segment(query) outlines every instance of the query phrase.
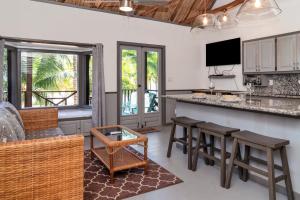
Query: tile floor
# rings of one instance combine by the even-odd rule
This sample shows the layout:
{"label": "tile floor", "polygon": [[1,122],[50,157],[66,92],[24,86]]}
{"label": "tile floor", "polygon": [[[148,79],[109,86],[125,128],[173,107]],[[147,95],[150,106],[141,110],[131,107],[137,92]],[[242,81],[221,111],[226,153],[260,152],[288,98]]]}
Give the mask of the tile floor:
{"label": "tile floor", "polygon": [[[187,155],[182,154],[181,150],[173,146],[172,156],[168,159],[166,156],[168,141],[169,139],[170,127],[163,127],[160,133],[151,133],[147,134],[149,141],[149,148],[148,152],[149,158],[156,162],[183,180],[185,182],[180,184],[129,198],[131,200],[152,200],[156,199],[163,200],[224,200],[268,200],[268,189],[252,181],[244,182],[241,181],[236,174],[233,175],[232,186],[229,190],[219,187],[219,170],[218,166],[211,167],[204,165],[201,159],[199,159],[198,170],[194,172],[187,169]],[[277,200],[283,200],[287,199],[283,194],[277,194]],[[89,138],[86,138],[85,143],[85,148],[89,149]]]}

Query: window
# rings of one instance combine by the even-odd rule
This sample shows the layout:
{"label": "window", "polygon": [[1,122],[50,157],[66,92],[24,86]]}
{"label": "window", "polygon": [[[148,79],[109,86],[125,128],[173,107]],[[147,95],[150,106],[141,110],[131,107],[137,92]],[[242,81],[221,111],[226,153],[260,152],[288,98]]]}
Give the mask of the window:
{"label": "window", "polygon": [[75,106],[79,104],[78,79],[78,54],[55,53],[30,51],[21,51],[21,107],[31,107],[66,106]]}
{"label": "window", "polygon": [[5,47],[4,51],[3,64],[3,100],[6,101],[8,100],[8,57],[7,50]]}
{"label": "window", "polygon": [[15,41],[6,43],[4,55],[4,97],[19,109],[25,108],[36,107],[85,107],[90,104],[92,96],[92,64],[91,47],[86,46],[82,47],[78,46],[57,44],[35,43],[19,41]]}
{"label": "window", "polygon": [[159,85],[158,84],[159,82],[158,77],[159,57],[159,53],[155,51],[149,51],[145,53],[146,60],[145,75],[145,84],[146,90],[144,104],[145,102],[145,108],[144,112],[146,113],[157,112],[159,107],[158,103],[158,99],[159,95],[158,90]]}
{"label": "window", "polygon": [[122,103],[121,108],[122,112],[122,116],[133,115],[137,115],[138,113],[138,54],[137,50],[123,49],[122,48],[121,57],[121,68],[121,72],[122,94]]}

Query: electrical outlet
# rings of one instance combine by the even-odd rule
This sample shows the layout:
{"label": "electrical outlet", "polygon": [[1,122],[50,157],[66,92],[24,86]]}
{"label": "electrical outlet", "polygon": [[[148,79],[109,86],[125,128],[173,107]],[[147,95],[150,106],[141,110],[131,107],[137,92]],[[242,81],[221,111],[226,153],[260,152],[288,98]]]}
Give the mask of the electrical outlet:
{"label": "electrical outlet", "polygon": [[274,81],[273,80],[269,80],[269,84],[271,87],[274,83]]}

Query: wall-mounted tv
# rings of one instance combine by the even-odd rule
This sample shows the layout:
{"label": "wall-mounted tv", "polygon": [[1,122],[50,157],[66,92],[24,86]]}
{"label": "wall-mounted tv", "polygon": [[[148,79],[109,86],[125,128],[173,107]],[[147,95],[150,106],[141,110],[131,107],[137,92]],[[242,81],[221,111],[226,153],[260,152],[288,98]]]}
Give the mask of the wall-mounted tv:
{"label": "wall-mounted tv", "polygon": [[236,39],[227,40],[219,42],[206,44],[206,66],[208,67],[212,66],[229,65],[241,64],[241,39],[239,38],[234,38]]}

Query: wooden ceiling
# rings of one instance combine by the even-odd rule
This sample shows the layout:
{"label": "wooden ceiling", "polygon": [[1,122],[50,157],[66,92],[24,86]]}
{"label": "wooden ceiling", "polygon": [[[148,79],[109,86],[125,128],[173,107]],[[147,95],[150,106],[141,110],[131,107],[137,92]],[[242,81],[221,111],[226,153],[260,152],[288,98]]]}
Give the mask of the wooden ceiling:
{"label": "wooden ceiling", "polygon": [[[207,10],[211,10],[216,0],[171,0],[164,4],[158,4],[152,3],[142,4],[136,3],[134,5],[134,12],[128,14],[126,15],[131,15],[143,17],[157,20],[167,22],[183,25],[191,26],[195,19],[199,14],[203,13],[205,9],[205,4]],[[119,2],[111,2],[95,1],[95,3],[91,3],[84,0],[53,0],[62,3],[72,4],[85,7],[91,8],[95,8],[100,10],[109,11],[120,14],[127,14],[119,11]]]}
{"label": "wooden ceiling", "polygon": [[[207,12],[212,13],[217,13],[227,11],[236,7],[242,4],[246,0],[233,0],[229,3],[221,6],[217,8],[212,9],[214,5],[217,0],[134,0],[134,12],[126,13],[119,11],[119,0],[48,0],[52,1],[84,7],[98,9],[104,11],[109,11],[113,13],[132,16],[137,16],[142,17],[148,19],[152,19],[160,21],[173,23],[181,25],[194,26],[195,19],[206,10]],[[162,4],[158,2],[166,2]]]}

